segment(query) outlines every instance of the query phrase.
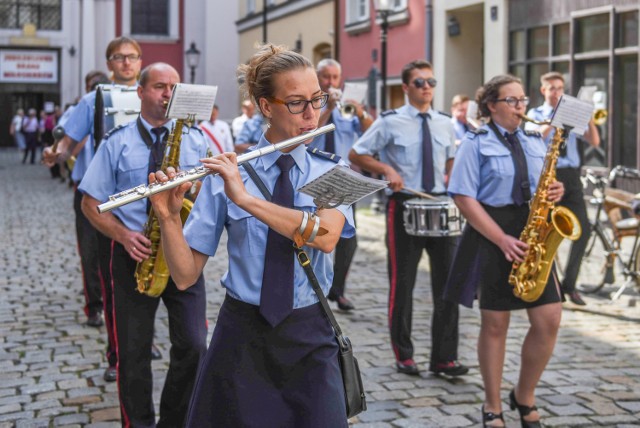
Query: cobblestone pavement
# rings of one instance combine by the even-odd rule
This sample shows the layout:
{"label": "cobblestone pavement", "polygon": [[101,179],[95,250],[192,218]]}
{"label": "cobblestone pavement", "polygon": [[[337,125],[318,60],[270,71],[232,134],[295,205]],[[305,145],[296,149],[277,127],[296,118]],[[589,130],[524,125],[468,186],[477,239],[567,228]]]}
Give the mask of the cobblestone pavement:
{"label": "cobblestone pavement", "polygon": [[[100,427],[120,426],[115,383],[105,383],[102,379],[106,330],[87,327],[82,309],[81,277],[76,249],[71,189],[50,177],[43,166],[22,165],[16,150],[0,150],[1,243],[0,302],[0,428],[11,427],[83,426]],[[416,287],[413,327],[417,361],[424,370],[419,378],[395,373],[386,325],[387,288],[383,217],[362,209],[358,213],[359,247],[349,279],[348,294],[358,308],[353,313],[338,313],[338,319],[351,338],[362,369],[370,409],[351,421],[355,427],[460,427],[480,425],[480,410],[483,394],[476,353],[479,318],[478,310],[462,309],[460,321],[460,360],[472,368],[467,376],[452,380],[428,374],[425,365],[428,361],[431,311],[427,257],[423,259]],[[537,391],[537,403],[547,426],[640,426],[640,312],[635,306],[637,291],[629,290],[618,300],[612,303],[605,294],[584,296],[588,304],[584,309],[566,303],[558,345]],[[517,376],[519,348],[527,328],[525,313],[513,314],[509,336],[502,394],[504,400],[503,409],[507,410],[506,398]],[[211,333],[223,293],[218,281],[226,265],[225,246],[206,266],[209,329]],[[166,313],[162,305],[157,317],[157,343],[164,355],[163,360],[153,362],[156,404],[167,367],[168,345]],[[584,266],[580,281],[595,283],[599,268],[597,249]],[[520,426],[514,411],[505,411],[508,427]]]}

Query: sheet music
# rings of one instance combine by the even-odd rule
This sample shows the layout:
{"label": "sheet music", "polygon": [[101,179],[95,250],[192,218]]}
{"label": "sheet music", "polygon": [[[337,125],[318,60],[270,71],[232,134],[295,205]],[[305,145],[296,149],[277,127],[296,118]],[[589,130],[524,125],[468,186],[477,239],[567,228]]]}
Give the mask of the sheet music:
{"label": "sheet music", "polygon": [[470,119],[475,122],[477,121],[478,106],[476,102],[471,100],[468,103],[467,111],[466,116],[467,119]]}
{"label": "sheet music", "polygon": [[593,97],[597,90],[597,86],[582,86],[579,90],[577,96],[578,99],[587,102],[593,103]]}
{"label": "sheet music", "polygon": [[343,104],[350,100],[354,101],[360,104],[364,104],[365,99],[367,91],[367,84],[363,83],[345,82],[344,89],[341,100]]}
{"label": "sheet music", "polygon": [[209,120],[213,109],[217,92],[217,86],[185,84],[180,83],[175,85],[167,111],[166,117],[174,119],[185,119],[190,115],[195,115],[195,120]]}
{"label": "sheet music", "polygon": [[572,127],[571,131],[578,135],[582,135],[586,132],[588,125],[593,113],[593,104],[564,94],[560,99],[551,119],[551,125],[560,128],[564,128],[565,126]]}
{"label": "sheet music", "polygon": [[350,205],[370,194],[387,187],[389,182],[364,176],[344,165],[336,165],[330,170],[298,190],[313,197],[318,208],[323,207],[331,207],[339,205]]}

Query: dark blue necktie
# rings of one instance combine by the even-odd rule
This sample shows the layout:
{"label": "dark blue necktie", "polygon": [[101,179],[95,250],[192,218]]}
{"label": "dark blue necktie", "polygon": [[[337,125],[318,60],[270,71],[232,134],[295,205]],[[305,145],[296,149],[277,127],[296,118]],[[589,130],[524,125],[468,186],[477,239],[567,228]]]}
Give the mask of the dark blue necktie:
{"label": "dark blue necktie", "polygon": [[528,178],[526,175],[527,168],[525,155],[516,133],[511,134],[505,131],[505,136],[512,149],[512,155],[515,161],[514,164],[516,167],[514,179],[514,184],[512,190],[512,198],[515,205],[520,206],[526,202],[531,198],[531,193],[529,185]]}
{"label": "dark blue necktie", "polygon": [[419,115],[422,119],[422,143],[423,147],[422,166],[422,182],[423,190],[428,193],[432,191],[435,185],[432,142],[427,118],[431,118],[428,113],[419,113]]}
{"label": "dark blue necktie", "polygon": [[[275,327],[287,317],[293,310],[294,253],[293,242],[270,228],[267,237],[265,261],[259,311],[271,326]],[[289,172],[295,163],[291,155],[281,155],[276,162],[281,172],[275,184],[271,202],[289,208],[293,208],[293,187],[289,177]]]}
{"label": "dark blue necktie", "polygon": [[150,155],[149,168],[148,173],[155,172],[161,168],[164,155],[164,150],[165,148],[163,140],[163,135],[167,129],[163,127],[158,127],[156,128],[152,128],[151,131],[155,136],[155,140],[151,148]]}
{"label": "dark blue necktie", "polygon": [[[331,153],[335,153],[335,135],[334,137],[335,132],[330,132],[326,134],[325,135],[325,144],[324,151],[327,152]],[[333,112],[331,112],[327,121],[326,124],[327,125],[334,123],[333,116]]]}

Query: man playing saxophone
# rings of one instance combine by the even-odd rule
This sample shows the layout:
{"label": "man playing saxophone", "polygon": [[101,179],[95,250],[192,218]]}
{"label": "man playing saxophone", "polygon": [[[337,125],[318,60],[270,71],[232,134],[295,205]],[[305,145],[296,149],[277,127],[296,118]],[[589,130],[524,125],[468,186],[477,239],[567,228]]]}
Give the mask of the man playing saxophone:
{"label": "man playing saxophone", "polygon": [[[134,274],[136,264],[152,256],[151,241],[142,233],[150,204],[145,199],[119,208],[110,213],[98,214],[97,206],[111,195],[147,181],[148,172],[157,170],[164,158],[164,147],[174,122],[165,118],[167,104],[175,84],[179,82],[179,75],[173,67],[164,63],[154,63],[142,70],[137,91],[141,101],[141,113],[137,120],[115,129],[105,137],[89,167],[80,186],[84,196],[82,203],[83,212],[97,229],[112,239],[112,272],[116,334],[118,347],[118,387],[123,423],[128,426],[155,426],[155,416],[152,395],[151,348],[154,321],[159,299],[138,292]],[[161,298],[168,310],[171,347],[169,369],[161,398],[159,426],[175,427],[183,425],[199,362],[206,349],[205,291],[203,279],[201,275],[188,291],[179,291],[170,278]],[[179,168],[194,168],[207,153],[207,144],[199,128],[191,127],[181,138]]]}
{"label": "man playing saxophone", "polygon": [[[445,298],[471,307],[477,293],[481,315],[481,325],[478,343],[478,358],[485,391],[482,413],[483,426],[504,427],[500,392],[506,349],[506,342],[511,310],[526,309],[531,325],[522,345],[520,373],[516,384],[509,397],[511,410],[518,409],[522,427],[540,427],[539,415],[535,406],[535,388],[553,352],[561,317],[560,288],[551,276],[540,298],[532,303],[516,298],[508,281],[513,261],[522,262],[529,245],[517,239],[527,223],[529,212],[529,201],[535,193],[545,160],[546,149],[540,134],[534,131],[526,132],[519,129],[528,100],[518,77],[503,75],[492,78],[478,91],[477,100],[480,116],[490,118],[489,123],[467,133],[458,150],[447,190],[468,222],[460,242],[445,291]],[[546,192],[547,199],[552,202],[560,201],[564,190],[561,182],[551,180]]]}
{"label": "man playing saxophone", "polygon": [[[578,218],[582,229],[582,233],[579,239],[572,244],[569,256],[566,265],[565,275],[561,288],[573,303],[581,306],[586,304],[576,289],[576,283],[582,259],[586,250],[590,235],[590,226],[584,199],[582,183],[580,179],[580,166],[581,160],[576,134],[571,132],[565,142],[567,148],[559,154],[557,168],[557,179],[564,183],[565,193],[559,205],[569,208]],[[541,92],[545,100],[543,105],[528,111],[527,116],[537,121],[544,121],[550,118],[564,92],[564,78],[560,72],[550,72],[541,76]],[[525,125],[525,130],[538,130],[548,145],[554,135],[555,129],[550,125],[538,125],[528,121]],[[600,137],[593,120],[591,120],[588,129],[583,138],[591,145],[597,148],[600,144]]]}

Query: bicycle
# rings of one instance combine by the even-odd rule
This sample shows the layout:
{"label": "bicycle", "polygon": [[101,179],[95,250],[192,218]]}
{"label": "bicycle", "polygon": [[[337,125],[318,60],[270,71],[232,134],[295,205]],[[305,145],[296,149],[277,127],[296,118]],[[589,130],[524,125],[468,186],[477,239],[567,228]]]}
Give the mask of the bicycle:
{"label": "bicycle", "polygon": [[[611,301],[619,298],[628,286],[634,284],[640,288],[640,222],[635,215],[624,218],[612,218],[611,214],[614,210],[633,211],[629,197],[630,193],[606,187],[614,181],[617,174],[623,173],[625,169],[617,166],[611,173],[608,178],[595,175],[592,170],[587,170],[582,183],[594,185],[593,197],[588,202],[596,208],[595,216],[591,222],[591,237],[584,257],[589,257],[599,241],[605,257],[602,270],[602,277],[599,283],[593,286],[581,284],[580,290],[586,294],[599,292],[606,284],[615,285],[615,270],[617,264],[622,274],[626,280],[611,297]],[[627,236],[634,236],[634,243],[626,261],[624,259],[625,253],[622,248],[622,238]],[[605,213],[609,221],[608,225],[602,221],[602,213]]]}

